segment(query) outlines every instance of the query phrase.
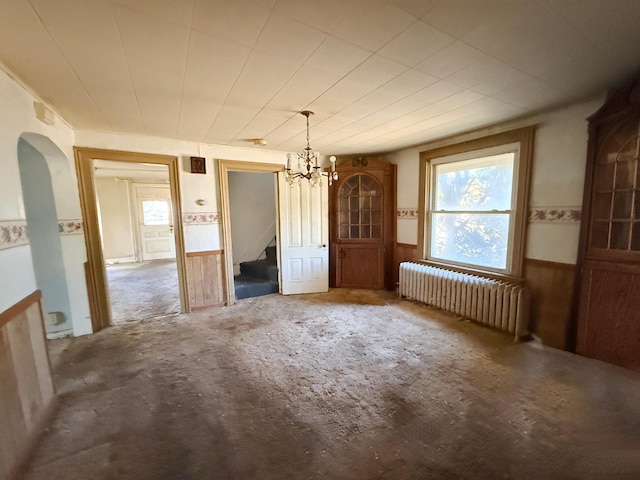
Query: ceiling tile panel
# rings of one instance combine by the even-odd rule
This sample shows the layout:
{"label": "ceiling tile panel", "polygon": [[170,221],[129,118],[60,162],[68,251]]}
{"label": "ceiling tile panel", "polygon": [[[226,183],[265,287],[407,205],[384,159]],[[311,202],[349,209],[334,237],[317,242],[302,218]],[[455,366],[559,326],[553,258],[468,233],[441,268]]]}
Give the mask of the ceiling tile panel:
{"label": "ceiling tile panel", "polygon": [[397,7],[382,0],[349,0],[345,14],[333,29],[331,33],[335,36],[371,51],[376,51],[398,35],[415,21],[416,17]]}
{"label": "ceiling tile panel", "polygon": [[371,52],[342,40],[332,37],[328,37],[314,52],[306,61],[306,65],[313,67],[326,72],[340,76],[346,75],[367,59],[372,56]]}
{"label": "ceiling tile panel", "polygon": [[[137,11],[139,13],[177,24],[186,27],[190,27],[193,11],[193,6],[194,0],[109,0],[111,3]],[[69,13],[69,10],[60,8],[65,13]]]}
{"label": "ceiling tile panel", "polygon": [[453,95],[452,95],[437,102],[435,105],[441,106],[449,110],[453,110],[465,105],[472,103],[484,98],[484,96],[476,92],[469,90],[465,90]]}
{"label": "ceiling tile panel", "polygon": [[257,109],[250,107],[235,106],[225,105],[220,111],[217,117],[206,136],[205,141],[212,143],[226,142],[237,137],[237,135],[258,113]]}
{"label": "ceiling tile panel", "polygon": [[[237,43],[201,32],[192,30],[189,45],[180,110],[180,122],[178,128],[178,137],[201,140],[205,136],[229,94],[249,55],[251,49]],[[219,67],[225,64],[225,68]]]}
{"label": "ceiling tile panel", "polygon": [[280,89],[284,87],[301,65],[289,59],[279,57],[253,50],[237,80],[227,100],[227,104],[231,106],[239,106],[250,107],[258,110],[272,99]]}
{"label": "ceiling tile panel", "polygon": [[405,98],[386,107],[385,109],[396,114],[401,115],[414,111],[426,105],[430,105],[450,96],[461,92],[464,88],[446,81],[439,81]]}
{"label": "ceiling tile panel", "polygon": [[[180,105],[189,38],[189,30],[172,23],[147,17],[117,6],[115,11],[138,101],[147,132],[151,135],[166,136],[172,138],[176,136],[180,111]],[[150,55],[150,51],[159,51],[163,53]]]}
{"label": "ceiling tile panel", "polygon": [[86,126],[85,128],[110,130],[110,126],[95,104],[60,50],[42,24],[40,19],[28,2],[7,1],[0,1],[0,63],[7,67],[42,99],[50,104],[73,126]]}
{"label": "ceiling tile panel", "polygon": [[448,81],[467,88],[472,88],[479,84],[492,80],[493,78],[501,75],[505,64],[487,55],[482,55],[478,61],[461,69],[446,78]]}
{"label": "ceiling tile panel", "polygon": [[359,102],[356,102],[343,109],[340,113],[340,115],[351,119],[355,122],[375,112],[378,109],[374,106],[370,105]]}
{"label": "ceiling tile panel", "polygon": [[433,8],[439,2],[436,0],[389,0],[389,3],[393,4],[405,11],[417,17],[420,17],[424,15]]}
{"label": "ceiling tile panel", "polygon": [[527,81],[531,79],[531,77],[516,69],[502,64],[502,66],[496,68],[494,75],[476,84],[471,88],[475,91],[489,96],[501,91],[517,83]]}
{"label": "ceiling tile panel", "polygon": [[275,6],[275,10],[306,25],[327,33],[331,31],[336,23],[340,21],[345,14],[348,3],[343,0],[312,0],[308,1],[294,0],[278,0]]}
{"label": "ceiling tile panel", "polygon": [[[60,0],[54,4],[45,0],[34,0],[32,3],[46,23],[49,32],[93,100],[104,116],[109,125],[118,125],[118,130],[144,132],[144,127],[124,52],[120,40],[120,36],[112,7],[109,3],[95,0]],[[68,20],[78,27],[72,29],[68,28]]]}
{"label": "ceiling tile panel", "polygon": [[291,112],[268,110],[265,109],[259,112],[237,135],[237,139],[241,139],[247,141],[257,138],[264,138],[270,143],[272,142],[271,133],[284,124],[291,118]]}
{"label": "ceiling tile panel", "polygon": [[407,67],[378,55],[373,55],[346,76],[329,90],[325,95],[331,98],[335,98],[349,100],[352,102],[381,86],[400,74],[407,70]]}
{"label": "ceiling tile panel", "polygon": [[530,79],[528,81],[516,84],[504,90],[493,95],[493,97],[515,106],[528,110],[533,111],[557,105],[565,95],[559,90],[548,85],[536,79]]}
{"label": "ceiling tile panel", "polygon": [[338,77],[334,75],[303,65],[273,98],[267,105],[268,109],[292,112],[303,110],[338,81]]}
{"label": "ceiling tile panel", "polygon": [[359,100],[360,103],[365,103],[376,107],[376,109],[381,109],[391,104],[409,96],[437,82],[436,78],[422,73],[415,70],[407,70],[372,92],[366,95]]}
{"label": "ceiling tile panel", "polygon": [[398,62],[410,66],[414,66],[454,42],[455,38],[423,22],[418,20],[379,50],[379,54]]}
{"label": "ceiling tile panel", "polygon": [[254,47],[259,50],[275,56],[280,56],[288,58],[300,63],[304,61],[314,52],[327,36],[327,34],[299,22],[279,13],[275,12],[270,15],[259,36]]}
{"label": "ceiling tile panel", "polygon": [[533,3],[531,2],[479,0],[440,0],[422,16],[422,20],[434,26],[440,30],[456,38],[461,38],[480,28],[502,22],[514,11],[518,10],[524,3]]}
{"label": "ceiling tile panel", "polygon": [[194,0],[194,11],[192,24],[193,28],[251,47],[254,45],[270,13],[270,8],[258,1],[250,0]]}
{"label": "ceiling tile panel", "polygon": [[441,50],[415,66],[416,69],[420,71],[438,78],[445,78],[454,73],[462,69],[482,60],[485,56],[479,51],[462,42],[458,41]]}
{"label": "ceiling tile panel", "polygon": [[346,107],[352,103],[350,99],[340,99],[333,97],[328,96],[326,93],[321,96],[309,104],[307,108],[308,109],[315,112],[321,112],[327,115],[333,115],[339,112]]}
{"label": "ceiling tile panel", "polygon": [[212,102],[203,101],[198,96],[183,95],[180,107],[180,115],[178,127],[177,137],[183,139],[193,141],[205,141],[210,128],[213,122],[219,115],[222,105]]}

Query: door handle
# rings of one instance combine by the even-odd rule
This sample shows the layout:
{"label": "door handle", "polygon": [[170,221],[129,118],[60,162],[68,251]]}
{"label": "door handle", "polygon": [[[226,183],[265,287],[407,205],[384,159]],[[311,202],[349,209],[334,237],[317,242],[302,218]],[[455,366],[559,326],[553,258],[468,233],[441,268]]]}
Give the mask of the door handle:
{"label": "door handle", "polygon": [[326,244],[322,244],[320,248],[326,248]]}

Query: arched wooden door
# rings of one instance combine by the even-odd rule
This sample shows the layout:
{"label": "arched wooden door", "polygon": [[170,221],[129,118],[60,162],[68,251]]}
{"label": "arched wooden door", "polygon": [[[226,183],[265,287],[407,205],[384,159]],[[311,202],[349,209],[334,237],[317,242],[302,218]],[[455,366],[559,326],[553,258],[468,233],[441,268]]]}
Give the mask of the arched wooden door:
{"label": "arched wooden door", "polygon": [[338,166],[340,178],[330,189],[330,275],[332,287],[380,289],[393,289],[393,247],[395,235],[395,196],[396,174],[395,166],[377,158],[357,157],[343,160]]}

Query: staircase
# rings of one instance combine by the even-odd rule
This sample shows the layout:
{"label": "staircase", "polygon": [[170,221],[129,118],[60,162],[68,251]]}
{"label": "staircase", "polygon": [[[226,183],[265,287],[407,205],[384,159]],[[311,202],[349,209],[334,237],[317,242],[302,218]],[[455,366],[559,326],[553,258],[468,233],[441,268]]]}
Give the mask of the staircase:
{"label": "staircase", "polygon": [[278,272],[275,246],[270,246],[265,249],[266,258],[264,259],[240,263],[240,275],[234,277],[235,291],[236,299],[241,299],[265,295],[279,292],[278,277]]}

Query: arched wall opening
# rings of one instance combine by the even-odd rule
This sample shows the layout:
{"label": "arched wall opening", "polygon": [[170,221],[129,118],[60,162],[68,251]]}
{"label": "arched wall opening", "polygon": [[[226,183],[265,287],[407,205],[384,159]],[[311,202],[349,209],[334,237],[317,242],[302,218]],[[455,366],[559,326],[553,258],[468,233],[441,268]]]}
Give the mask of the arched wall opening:
{"label": "arched wall opening", "polygon": [[90,333],[91,329],[84,269],[83,229],[79,213],[79,200],[76,188],[76,178],[68,159],[56,144],[47,137],[36,133],[26,132],[18,138],[17,153],[24,208],[36,286],[42,293],[42,300],[47,336],[54,337],[69,334],[80,335]]}
{"label": "arched wall opening", "polygon": [[47,333],[54,333],[71,329],[71,310],[57,217],[51,177],[47,163],[43,155],[27,141],[21,137],[18,142],[18,158],[28,235],[30,243],[35,278],[38,289],[42,291],[42,302]]}

